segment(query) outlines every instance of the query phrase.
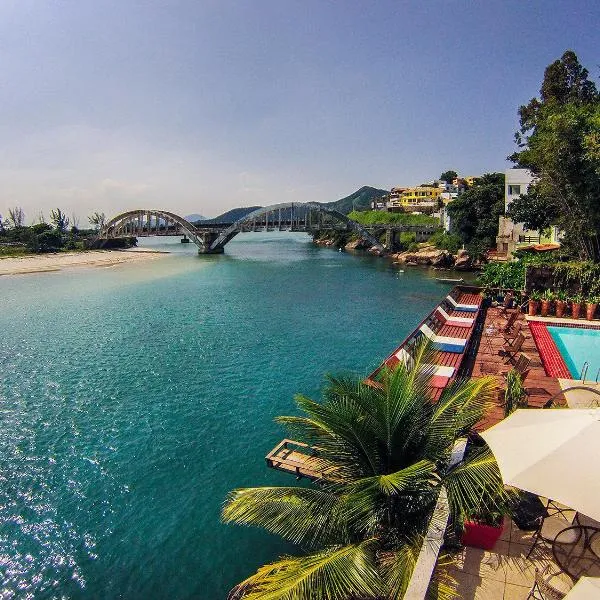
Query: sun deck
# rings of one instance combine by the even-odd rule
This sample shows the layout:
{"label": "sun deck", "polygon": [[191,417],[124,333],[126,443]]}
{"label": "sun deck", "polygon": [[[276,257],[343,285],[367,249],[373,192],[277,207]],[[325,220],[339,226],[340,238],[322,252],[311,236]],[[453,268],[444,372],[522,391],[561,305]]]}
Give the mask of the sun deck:
{"label": "sun deck", "polygon": [[307,444],[289,439],[283,439],[265,458],[268,467],[285,472],[293,474],[299,479],[304,477],[313,481],[322,480],[335,480],[335,467],[325,460],[319,457],[317,451]]}

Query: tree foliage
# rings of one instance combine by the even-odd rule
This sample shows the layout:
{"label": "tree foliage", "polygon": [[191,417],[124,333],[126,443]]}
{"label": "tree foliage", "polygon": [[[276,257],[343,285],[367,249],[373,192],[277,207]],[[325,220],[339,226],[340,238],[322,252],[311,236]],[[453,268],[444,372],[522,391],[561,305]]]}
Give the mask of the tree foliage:
{"label": "tree foliage", "polygon": [[9,217],[8,219],[10,224],[15,228],[19,228],[24,226],[25,216],[23,209],[20,207],[14,207],[9,209]]}
{"label": "tree foliage", "polygon": [[88,217],[90,223],[96,230],[101,229],[104,225],[106,221],[106,216],[104,212],[101,213],[97,211]]}
{"label": "tree foliage", "polygon": [[458,176],[457,172],[453,170],[449,170],[444,172],[440,175],[440,180],[450,184],[452,184],[453,180]]}
{"label": "tree foliage", "polygon": [[459,465],[449,466],[453,445],[483,417],[494,395],[495,379],[487,378],[456,384],[445,391],[437,404],[431,401],[431,370],[426,366],[431,360],[429,347],[424,344],[416,348],[415,364],[410,369],[403,365],[382,375],[380,388],[368,386],[356,377],[330,377],[320,402],[301,396],[295,399],[303,416],[278,417],[278,421],[288,427],[295,438],[306,441],[319,450],[315,458],[331,476],[317,488],[277,487],[238,489],[230,494],[223,510],[223,521],[261,527],[300,546],[308,554],[298,557],[285,557],[260,569],[237,587],[236,598],[302,599],[403,598],[442,486],[446,487],[451,514],[458,524],[464,514],[503,507],[506,499],[498,468],[488,449],[473,450]]}
{"label": "tree foliage", "polygon": [[451,231],[459,236],[462,242],[473,256],[480,255],[495,245],[495,240],[498,230],[498,219],[504,212],[504,183],[505,177],[503,173],[490,173],[484,175],[470,188],[464,192],[448,205],[447,209],[450,216]]}
{"label": "tree foliage", "polygon": [[565,234],[563,243],[584,259],[600,261],[600,97],[594,83],[588,79],[588,71],[581,66],[574,52],[568,51],[546,68],[539,98],[535,98],[519,109],[520,127],[515,136],[519,149],[509,157],[518,167],[530,169],[536,179],[527,194],[514,201],[508,213],[514,221],[524,223],[527,228],[542,230],[554,224]]}
{"label": "tree foliage", "polygon": [[70,221],[64,212],[59,208],[51,210],[51,222],[55,227],[58,232],[64,232],[66,231]]}

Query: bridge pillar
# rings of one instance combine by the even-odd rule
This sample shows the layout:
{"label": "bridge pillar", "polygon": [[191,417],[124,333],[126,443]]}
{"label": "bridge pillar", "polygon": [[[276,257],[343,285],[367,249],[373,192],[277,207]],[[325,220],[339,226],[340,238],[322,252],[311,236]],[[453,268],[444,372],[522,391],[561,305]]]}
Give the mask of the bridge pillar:
{"label": "bridge pillar", "polygon": [[200,254],[219,254],[224,253],[224,247],[222,246],[216,248],[211,250],[211,245],[217,238],[219,234],[218,232],[207,231],[203,232],[198,232],[197,235],[203,241],[202,247],[199,247],[198,252]]}
{"label": "bridge pillar", "polygon": [[394,246],[394,232],[391,227],[386,230],[385,239],[385,244],[388,249],[388,250],[392,250]]}

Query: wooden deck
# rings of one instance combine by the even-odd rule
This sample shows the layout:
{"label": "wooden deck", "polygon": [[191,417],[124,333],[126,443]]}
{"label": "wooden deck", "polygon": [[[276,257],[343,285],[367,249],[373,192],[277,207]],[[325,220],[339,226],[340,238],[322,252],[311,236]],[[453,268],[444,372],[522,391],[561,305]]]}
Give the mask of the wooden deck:
{"label": "wooden deck", "polygon": [[321,480],[335,481],[335,467],[329,462],[320,458],[314,448],[307,444],[289,439],[283,439],[265,458],[268,467],[296,475],[298,479],[305,477],[312,481]]}
{"label": "wooden deck", "polygon": [[[497,324],[506,321],[501,317],[499,308],[486,309],[481,335],[474,346],[474,351],[469,366],[472,378],[487,375],[494,375],[498,381],[499,388],[496,408],[478,426],[479,430],[487,429],[504,418],[503,406],[504,398],[504,383],[502,374],[508,372],[512,366],[501,351],[504,340],[502,334],[492,332],[497,328]],[[520,312],[513,328],[522,332],[525,338],[522,350],[531,360],[529,373],[524,383],[528,396],[528,406],[538,408],[542,408],[551,397],[561,390],[558,378],[549,377],[546,373],[530,329],[523,313]],[[564,402],[561,397],[559,403]]]}

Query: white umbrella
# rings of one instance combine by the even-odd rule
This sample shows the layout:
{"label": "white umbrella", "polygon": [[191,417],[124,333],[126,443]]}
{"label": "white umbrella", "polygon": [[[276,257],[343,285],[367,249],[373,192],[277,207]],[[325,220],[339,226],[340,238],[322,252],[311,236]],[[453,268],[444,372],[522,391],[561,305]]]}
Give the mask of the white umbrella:
{"label": "white umbrella", "polygon": [[565,600],[598,600],[600,597],[600,578],[596,577],[587,577],[583,576],[576,584],[568,594],[566,595]]}
{"label": "white umbrella", "polygon": [[562,503],[600,522],[600,409],[519,409],[502,421],[481,434],[491,449],[498,463],[504,483]]}

